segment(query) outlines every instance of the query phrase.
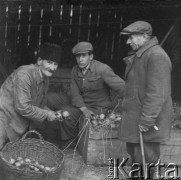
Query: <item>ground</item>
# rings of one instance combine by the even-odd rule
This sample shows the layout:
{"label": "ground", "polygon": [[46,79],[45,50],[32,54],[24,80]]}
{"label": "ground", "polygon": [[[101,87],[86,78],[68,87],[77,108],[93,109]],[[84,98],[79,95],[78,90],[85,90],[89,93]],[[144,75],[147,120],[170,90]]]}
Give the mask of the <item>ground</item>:
{"label": "ground", "polygon": [[[65,152],[65,157],[64,164],[61,175],[60,180],[103,180],[107,179],[108,172],[108,168],[107,166],[101,167],[90,165],[85,165],[82,158],[77,151],[75,154],[73,149],[69,149],[69,150]],[[120,178],[122,177],[121,175]]]}
{"label": "ground", "polygon": [[[107,176],[108,176],[109,169],[108,166],[102,166],[104,167],[89,165],[85,165],[85,164],[81,155],[76,150],[74,153],[74,149],[69,149],[65,151],[64,152],[65,155],[64,162],[61,172],[61,175],[59,179],[60,180],[108,180]],[[119,171],[118,175],[119,179],[126,179]],[[178,167],[178,176],[181,177],[181,167]],[[124,168],[126,172],[129,172],[130,168],[129,166],[125,166]],[[0,180],[6,180],[2,178],[2,176],[0,173]],[[163,170],[162,172],[162,176],[166,175],[165,174]]]}
{"label": "ground", "polygon": [[[101,167],[90,165],[85,165],[82,158],[77,151],[75,153],[73,149],[69,149],[69,150],[65,152],[65,154],[64,167],[63,165],[61,176],[59,180],[108,180],[108,173],[109,169],[108,166]],[[126,179],[119,171],[118,175],[119,179]],[[178,168],[178,177],[181,177],[181,168],[179,165]],[[125,166],[124,168],[126,172],[129,172],[130,170],[130,166]],[[162,169],[161,175],[164,177],[166,177],[165,175],[166,169]],[[174,174],[170,174],[170,176]]]}

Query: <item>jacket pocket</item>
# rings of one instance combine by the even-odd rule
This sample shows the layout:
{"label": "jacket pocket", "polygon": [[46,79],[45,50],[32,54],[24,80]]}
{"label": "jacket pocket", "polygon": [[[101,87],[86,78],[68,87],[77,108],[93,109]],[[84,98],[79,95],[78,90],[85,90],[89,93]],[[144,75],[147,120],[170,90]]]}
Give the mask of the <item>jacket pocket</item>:
{"label": "jacket pocket", "polygon": [[88,81],[87,88],[91,90],[96,90],[102,88],[102,80],[100,76],[94,76],[88,79]]}

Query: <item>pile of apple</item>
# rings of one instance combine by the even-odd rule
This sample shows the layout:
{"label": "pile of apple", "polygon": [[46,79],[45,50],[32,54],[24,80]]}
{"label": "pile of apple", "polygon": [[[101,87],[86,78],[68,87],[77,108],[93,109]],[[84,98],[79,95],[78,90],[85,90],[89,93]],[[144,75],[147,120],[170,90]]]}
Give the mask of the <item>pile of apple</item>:
{"label": "pile of apple", "polygon": [[28,158],[17,157],[16,159],[12,158],[9,159],[9,164],[14,166],[19,169],[22,169],[27,171],[30,170],[28,171],[44,172],[48,173],[53,171],[57,168],[55,167],[46,167],[38,162],[39,161],[35,161]]}
{"label": "pile of apple", "polygon": [[113,112],[114,111],[108,111],[108,113],[107,114],[103,114],[103,113],[99,115],[95,115],[91,116],[90,123],[91,121],[91,126],[94,128],[104,127],[108,127],[115,128],[119,126],[121,119],[121,114]]}
{"label": "pile of apple", "polygon": [[69,119],[70,114],[69,113],[68,111],[64,111],[60,110],[56,112],[57,119],[60,121],[66,120]]}

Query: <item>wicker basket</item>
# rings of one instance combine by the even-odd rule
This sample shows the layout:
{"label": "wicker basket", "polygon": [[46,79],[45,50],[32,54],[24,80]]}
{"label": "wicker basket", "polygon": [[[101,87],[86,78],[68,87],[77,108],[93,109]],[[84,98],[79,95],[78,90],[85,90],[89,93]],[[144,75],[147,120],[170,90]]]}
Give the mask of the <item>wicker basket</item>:
{"label": "wicker basket", "polygon": [[[7,143],[0,154],[0,162],[2,165],[4,171],[4,175],[6,180],[59,180],[62,166],[64,161],[64,154],[57,147],[50,143],[43,140],[42,136],[36,131],[28,131],[20,140],[13,142]],[[48,167],[55,167],[54,171],[52,171],[48,173],[43,172],[39,172],[28,170],[20,169],[9,163],[10,158],[17,159],[17,157],[28,158],[32,160],[37,161],[41,164]],[[34,133],[38,135],[39,139],[32,138],[28,138],[27,136],[32,133]]]}

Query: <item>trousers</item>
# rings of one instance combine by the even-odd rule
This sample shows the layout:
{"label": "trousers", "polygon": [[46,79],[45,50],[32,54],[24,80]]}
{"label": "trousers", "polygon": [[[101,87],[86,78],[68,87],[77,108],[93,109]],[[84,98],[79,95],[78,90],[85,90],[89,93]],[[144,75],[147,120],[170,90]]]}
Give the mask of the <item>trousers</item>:
{"label": "trousers", "polygon": [[70,100],[69,99],[65,93],[59,93],[51,92],[47,94],[47,107],[52,110],[55,111],[61,110],[64,111],[68,111],[70,115],[68,119],[61,122],[57,121],[49,122],[46,121],[42,123],[34,122],[33,128],[42,134],[45,140],[50,141],[50,142],[55,140],[56,141],[64,141],[76,138],[76,137],[78,134],[79,128],[78,126],[79,118],[81,115],[82,114],[80,110],[70,104]]}

